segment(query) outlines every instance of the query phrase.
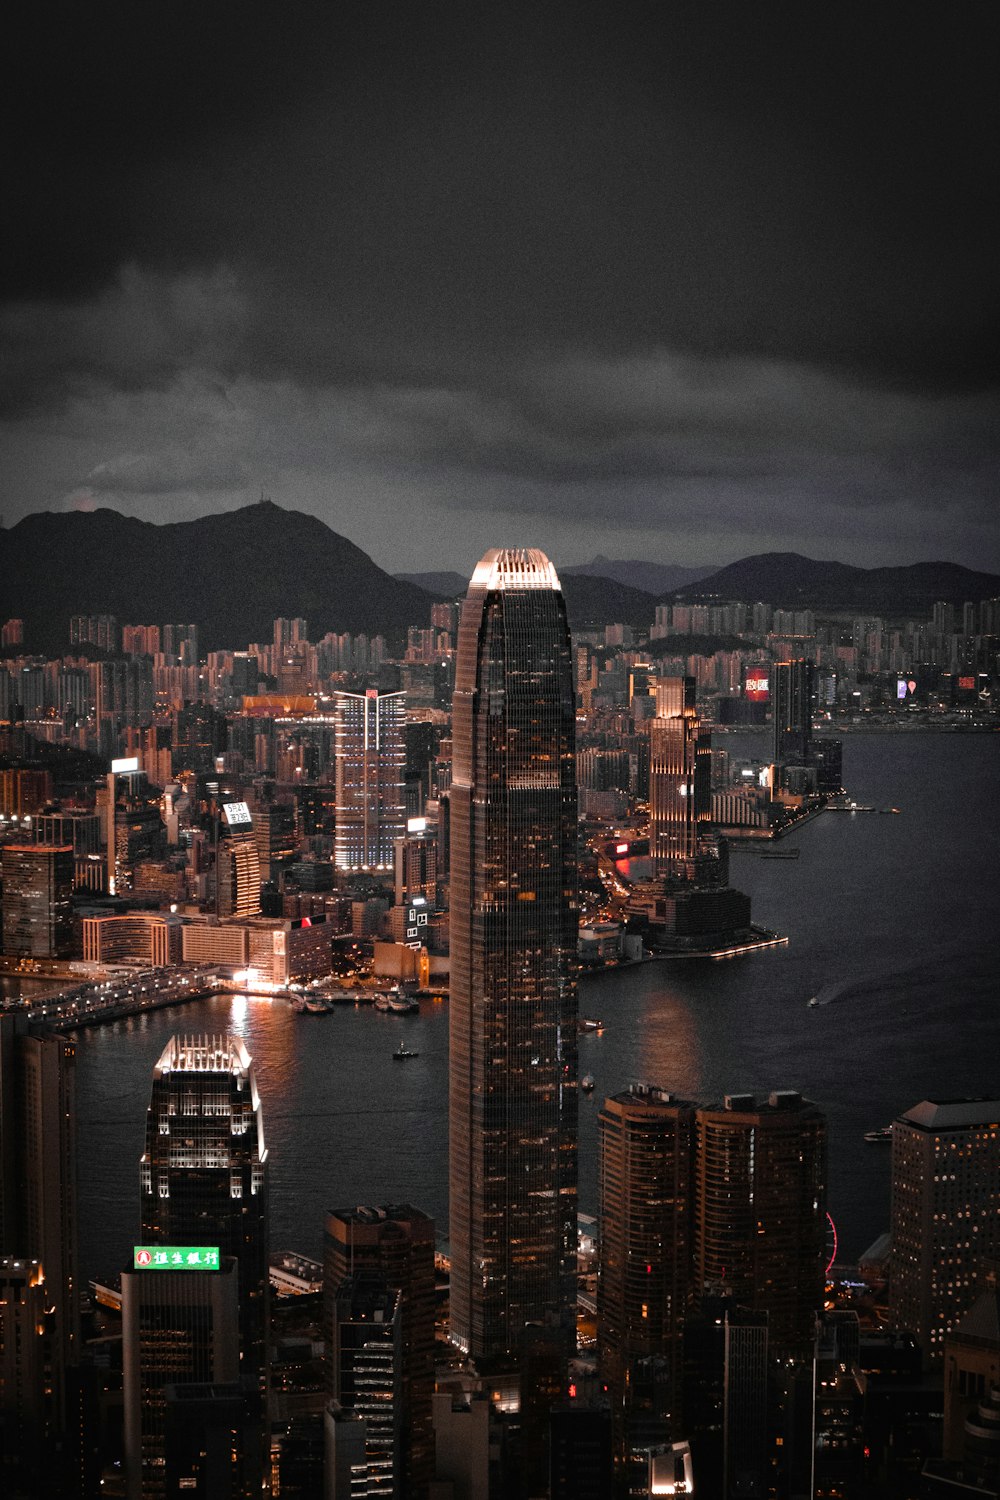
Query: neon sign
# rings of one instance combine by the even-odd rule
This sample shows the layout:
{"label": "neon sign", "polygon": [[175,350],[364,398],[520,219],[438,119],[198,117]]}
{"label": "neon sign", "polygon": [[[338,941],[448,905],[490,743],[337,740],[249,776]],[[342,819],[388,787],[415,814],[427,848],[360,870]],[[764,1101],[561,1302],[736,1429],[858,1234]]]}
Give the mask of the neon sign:
{"label": "neon sign", "polygon": [[133,1270],[218,1270],[220,1263],[219,1246],[133,1246]]}

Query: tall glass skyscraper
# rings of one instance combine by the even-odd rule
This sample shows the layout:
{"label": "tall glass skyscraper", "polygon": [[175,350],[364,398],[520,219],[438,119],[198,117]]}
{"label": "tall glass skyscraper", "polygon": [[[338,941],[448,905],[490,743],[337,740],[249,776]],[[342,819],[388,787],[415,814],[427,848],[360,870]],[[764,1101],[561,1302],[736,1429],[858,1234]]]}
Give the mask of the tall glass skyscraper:
{"label": "tall glass skyscraper", "polygon": [[810,660],[798,658],[774,664],[772,675],[773,762],[777,765],[788,761],[803,762],[808,759],[811,743],[812,701],[814,689],[814,667]]}
{"label": "tall glass skyscraper", "polygon": [[497,1356],[515,1347],[526,1323],[558,1325],[571,1340],[575,1326],[577,1203],[577,1010],[572,968],[577,936],[577,829],[575,767],[575,702],[569,629],[559,578],[545,555],[538,550],[501,549],[488,552],[474,572],[461,615],[453,715],[453,780],[451,790],[450,1206],[452,1339],[474,1356]]}
{"label": "tall glass skyscraper", "polygon": [[141,1237],[144,1245],[213,1246],[237,1261],[241,1372],[256,1379],[264,1392],[267,1386],[268,1306],[269,1271],[268,1266],[267,1150],[264,1140],[261,1106],[250,1058],[242,1042],[232,1037],[172,1037],[154,1069],[141,1170]]}
{"label": "tall glass skyscraper", "polygon": [[340,692],[336,693],[336,811],[335,858],[338,871],[392,871],[395,841],[405,834],[406,820],[403,792],[405,751],[402,732],[405,721],[405,694],[397,693],[382,694],[373,688],[359,694]]}
{"label": "tall glass skyscraper", "polygon": [[711,736],[703,731],[696,710],[695,681],[692,677],[666,677],[658,683],[656,698],[657,714],[649,723],[650,754],[651,852],[658,875],[679,873],[698,853],[700,837],[711,813]]}

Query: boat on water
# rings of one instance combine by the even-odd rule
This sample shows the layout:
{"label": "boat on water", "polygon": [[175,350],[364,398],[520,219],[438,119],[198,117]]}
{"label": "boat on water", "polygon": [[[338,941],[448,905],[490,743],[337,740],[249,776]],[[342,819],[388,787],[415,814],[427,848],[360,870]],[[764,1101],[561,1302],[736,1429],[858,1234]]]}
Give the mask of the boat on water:
{"label": "boat on water", "polygon": [[583,1092],[588,1093],[592,1092],[595,1087],[595,1081],[594,1076],[588,1073],[581,1078],[580,1083],[580,1088]]}
{"label": "boat on water", "polygon": [[800,857],[801,851],[798,847],[789,849],[771,849],[762,851],[761,856],[762,859],[795,860]]}
{"label": "boat on water", "polygon": [[807,1002],[808,1007],[813,1008],[822,1006],[825,1002],[821,1000],[818,996],[812,996]]}
{"label": "boat on water", "polygon": [[604,1028],[603,1020],[597,1018],[585,1017],[581,1017],[578,1024],[581,1031],[590,1032],[602,1032]]}
{"label": "boat on water", "polygon": [[391,1055],[394,1060],[406,1060],[419,1057],[419,1052],[406,1047],[401,1043],[397,1049]]}
{"label": "boat on water", "polygon": [[891,1143],[892,1137],[892,1124],[864,1133],[864,1140],[869,1143],[874,1144],[884,1144]]}
{"label": "boat on water", "polygon": [[384,1013],[397,1014],[410,1014],[419,1012],[419,1005],[416,1000],[398,991],[377,994],[374,1001],[374,1008]]}
{"label": "boat on water", "polygon": [[900,814],[901,810],[897,807],[888,807],[879,809],[879,812],[884,815]]}
{"label": "boat on water", "polygon": [[328,1014],[331,1008],[327,1001],[321,998],[310,996],[303,1001],[301,1007],[296,1006],[302,1013],[313,1014]]}

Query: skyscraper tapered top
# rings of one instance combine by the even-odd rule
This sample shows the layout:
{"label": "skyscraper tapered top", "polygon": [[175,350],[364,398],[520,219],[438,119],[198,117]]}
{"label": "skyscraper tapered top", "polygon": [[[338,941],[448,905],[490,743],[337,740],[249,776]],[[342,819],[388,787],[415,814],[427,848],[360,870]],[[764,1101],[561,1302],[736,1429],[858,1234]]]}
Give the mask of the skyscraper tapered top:
{"label": "skyscraper tapered top", "polygon": [[562,590],[555,568],[544,553],[540,549],[498,548],[487,552],[474,570],[469,592],[483,588],[487,591],[537,589]]}
{"label": "skyscraper tapered top", "polygon": [[561,1324],[571,1337],[575,1296],[577,1081],[575,986],[571,977],[577,930],[575,702],[566,608],[555,570],[540,550],[498,549],[487,553],[474,572],[461,617],[454,703],[451,856],[450,1161],[451,1318],[453,1340],[475,1355],[494,1355],[514,1347],[526,1323]]}

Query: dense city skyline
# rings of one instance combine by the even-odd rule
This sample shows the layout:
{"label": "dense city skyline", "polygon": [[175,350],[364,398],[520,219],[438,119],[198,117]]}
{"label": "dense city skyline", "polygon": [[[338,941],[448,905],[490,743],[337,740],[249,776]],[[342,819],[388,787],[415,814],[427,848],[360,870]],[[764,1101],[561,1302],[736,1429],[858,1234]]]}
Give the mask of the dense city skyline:
{"label": "dense city skyline", "polygon": [[481,13],[445,4],[411,15],[351,5],[231,26],[226,16],[117,7],[62,17],[58,31],[29,15],[9,99],[15,154],[2,294],[8,360],[0,507],[8,524],[32,510],[112,505],[147,519],[178,519],[233,508],[261,493],[319,515],[394,571],[445,566],[466,571],[487,545],[536,544],[566,564],[605,554],[701,566],[772,548],[872,565],[936,557],[997,568],[990,482],[997,456],[994,251],[986,197],[995,153],[995,12],[974,4],[952,28],[886,17],[631,5],[615,8],[505,6]]}
{"label": "dense city skyline", "polygon": [[0,1496],[137,1500],[377,1500],[945,1500],[959,1489],[1000,1500],[1000,1101],[996,1089],[1000,679],[1000,379],[995,230],[1000,12],[976,0],[951,15],[654,0],[211,7],[21,8],[3,102],[10,145],[0,259],[0,1030]]}

